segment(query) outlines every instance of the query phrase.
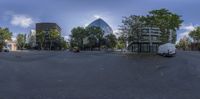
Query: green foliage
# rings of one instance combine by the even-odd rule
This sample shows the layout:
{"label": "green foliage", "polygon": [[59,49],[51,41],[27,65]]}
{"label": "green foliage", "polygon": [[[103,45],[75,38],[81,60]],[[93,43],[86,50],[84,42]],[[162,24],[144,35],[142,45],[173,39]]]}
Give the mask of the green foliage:
{"label": "green foliage", "polygon": [[122,35],[119,37],[118,37],[117,41],[117,45],[116,45],[118,49],[122,49],[126,47],[125,45],[126,43],[125,37]]}
{"label": "green foliage", "polygon": [[12,33],[10,32],[8,28],[1,28],[0,26],[0,50],[2,50],[4,43],[5,45],[5,40],[11,40]]}
{"label": "green foliage", "polygon": [[161,32],[161,34],[160,41],[161,39],[162,43],[166,43],[169,42],[170,37],[170,34],[171,32],[172,40],[170,40],[171,41],[174,43],[176,42],[176,31],[181,25],[183,21],[180,16],[175,13],[173,13],[166,9],[160,9],[158,10],[154,10],[150,11],[148,15],[146,16],[142,16],[132,15],[128,17],[124,17],[124,18],[122,21],[123,24],[120,29],[125,37],[126,37],[128,41],[140,41],[142,36],[141,34],[142,34],[141,28],[146,27],[157,27],[159,28]]}
{"label": "green foliage", "polygon": [[25,35],[23,34],[18,34],[17,37],[17,45],[18,49],[23,49],[25,46]]}
{"label": "green foliage", "polygon": [[50,40],[54,40],[59,38],[60,37],[60,33],[55,29],[51,29],[49,33]]}
{"label": "green foliage", "polygon": [[193,37],[193,40],[197,42],[200,41],[200,27],[196,27],[196,29],[190,32],[189,35],[192,39]]}
{"label": "green foliage", "polygon": [[80,48],[84,47],[83,46],[83,39],[87,36],[87,32],[86,32],[85,28],[81,27],[76,27],[78,28],[73,28],[71,32],[73,34],[69,35],[71,36],[71,45],[72,47],[77,46]]}
{"label": "green foliage", "polygon": [[122,30],[122,35],[127,39],[129,40],[127,41],[139,41],[141,39],[141,35],[142,33],[141,28],[143,27],[144,21],[143,23],[143,18],[142,16],[132,15],[128,17],[124,17],[124,19],[122,21],[123,25],[121,26],[120,27],[121,32]]}
{"label": "green foliage", "polygon": [[49,47],[50,51],[52,49],[52,45],[54,41],[58,41],[58,40],[60,36],[59,30],[58,32],[57,29],[51,29],[49,33],[50,47],[49,45],[50,49]]}
{"label": "green foliage", "polygon": [[95,44],[99,44],[96,46],[98,46],[100,50],[102,40],[103,40],[104,33],[103,32],[101,29],[102,28],[96,27],[89,27],[87,28],[86,29],[87,34],[88,32],[87,38],[88,36],[89,46],[91,47],[97,45]]}
{"label": "green foliage", "polygon": [[108,48],[112,48],[112,49],[116,47],[117,43],[117,39],[115,35],[114,34],[110,34],[106,36],[105,37],[105,38],[107,42],[107,44],[106,44]]}
{"label": "green foliage", "polygon": [[191,40],[187,37],[183,37],[185,38],[180,39],[179,44],[178,42],[177,46],[179,49],[188,50],[190,45],[191,45]]}
{"label": "green foliage", "polygon": [[64,37],[61,37],[60,41],[61,49],[65,50],[69,48],[69,44],[65,41]]}
{"label": "green foliage", "polygon": [[[164,43],[168,42],[170,33],[171,31],[175,31],[175,32],[171,32],[173,33],[172,36],[177,36],[176,35],[176,32],[177,28],[178,30],[181,25],[183,21],[181,18],[181,16],[176,14],[177,13],[173,13],[166,9],[161,9],[157,10],[154,10],[150,11],[146,18],[148,21],[145,22],[149,25],[152,25],[157,27],[160,28],[161,34],[162,32],[161,37],[161,41]],[[177,37],[173,37],[173,39],[172,40],[174,44],[176,40],[173,40],[174,39]]]}
{"label": "green foliage", "polygon": [[[71,39],[71,45],[72,49],[74,47],[78,47],[83,49],[84,47],[84,45],[89,46],[91,48],[95,46],[96,46],[97,43],[99,48],[101,45],[101,41],[102,43],[104,33],[103,32],[99,27],[89,27],[85,28],[81,27],[76,27],[78,28],[73,28],[71,32],[72,34],[70,35]],[[88,42],[86,45],[84,41],[88,41]]]}
{"label": "green foliage", "polygon": [[41,49],[43,49],[43,45],[45,41],[45,31],[38,31],[36,34],[37,41],[39,42],[40,48]]}

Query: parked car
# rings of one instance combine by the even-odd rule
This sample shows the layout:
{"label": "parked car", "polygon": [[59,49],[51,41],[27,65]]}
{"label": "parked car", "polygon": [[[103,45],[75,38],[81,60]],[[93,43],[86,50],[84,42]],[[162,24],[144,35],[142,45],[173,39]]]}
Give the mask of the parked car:
{"label": "parked car", "polygon": [[4,52],[9,52],[10,51],[9,47],[5,46],[4,46],[2,50]]}
{"label": "parked car", "polygon": [[80,50],[78,47],[74,47],[73,50],[73,52],[77,53],[81,51]]}
{"label": "parked car", "polygon": [[165,43],[167,44],[160,45],[158,50],[158,54],[166,57],[167,56],[174,56],[176,53],[176,49],[175,44],[169,43]]}

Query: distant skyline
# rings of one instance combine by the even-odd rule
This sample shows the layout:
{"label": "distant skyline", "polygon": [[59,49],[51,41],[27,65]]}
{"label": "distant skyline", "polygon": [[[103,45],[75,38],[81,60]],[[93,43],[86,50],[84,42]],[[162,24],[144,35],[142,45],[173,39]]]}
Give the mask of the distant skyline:
{"label": "distant skyline", "polygon": [[147,15],[148,11],[156,9],[165,8],[182,16],[184,21],[183,25],[178,32],[178,40],[185,35],[187,35],[189,31],[193,30],[194,28],[200,24],[200,14],[197,9],[200,9],[200,0],[125,0],[127,1],[121,0],[64,0],[0,0],[0,27],[8,27],[15,37],[19,33],[29,33],[31,29],[35,29],[35,23],[40,22],[54,22],[58,24],[62,29],[62,35],[67,37],[71,32],[71,28],[79,26],[85,26],[89,24],[93,21],[98,18],[102,18],[112,27],[114,31],[117,31],[121,22],[123,16],[128,16],[132,14],[135,15]]}

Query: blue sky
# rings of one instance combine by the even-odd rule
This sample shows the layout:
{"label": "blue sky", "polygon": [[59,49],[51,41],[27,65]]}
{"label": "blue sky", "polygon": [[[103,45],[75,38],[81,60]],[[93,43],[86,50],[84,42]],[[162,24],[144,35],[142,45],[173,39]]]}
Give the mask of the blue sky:
{"label": "blue sky", "polygon": [[192,30],[200,24],[200,14],[198,10],[200,9],[200,0],[0,0],[0,27],[8,27],[12,31],[15,37],[19,33],[29,33],[30,29],[35,29],[35,23],[40,22],[55,22],[62,27],[62,36],[68,36],[72,28],[78,26],[84,26],[88,24],[97,18],[100,17],[106,21],[113,29],[115,31],[117,31],[119,25],[121,25],[121,21],[123,16],[128,16],[132,14],[139,15],[144,15],[148,13],[148,11],[155,9],[166,8],[173,12],[177,13],[177,14],[181,15],[184,20],[183,25],[178,32],[178,39],[188,34],[188,32]]}

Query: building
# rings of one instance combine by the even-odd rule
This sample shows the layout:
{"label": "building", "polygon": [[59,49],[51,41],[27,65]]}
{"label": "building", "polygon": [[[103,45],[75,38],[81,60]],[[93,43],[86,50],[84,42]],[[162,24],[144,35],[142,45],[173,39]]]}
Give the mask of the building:
{"label": "building", "polygon": [[[61,35],[61,28],[55,23],[36,23],[36,44],[39,49],[40,47],[40,43],[37,36],[37,33],[41,32],[41,31],[45,33],[45,38],[44,42],[45,40],[44,44],[41,45],[44,45],[44,49],[47,50],[49,50],[50,48],[50,42],[51,44],[50,39],[50,35],[49,34],[52,29],[56,29],[59,33],[60,37]],[[59,43],[60,43],[59,39],[54,39],[56,40],[53,40],[52,44],[52,48],[51,49],[58,50],[56,49],[60,49],[60,47]]]}
{"label": "building", "polygon": [[145,52],[143,53],[147,52],[145,53],[153,52],[157,52],[158,48],[161,43],[161,41],[159,39],[161,35],[161,32],[159,28],[155,28],[145,27],[141,29],[142,33],[141,34],[141,38],[138,40],[130,40],[128,41],[128,45],[127,47],[128,51],[133,52]]}
{"label": "building", "polygon": [[92,26],[96,27],[100,27],[104,33],[104,37],[105,36],[109,34],[112,34],[113,32],[112,28],[102,19],[100,18],[94,21],[90,24],[89,23],[88,27],[94,27]]}
{"label": "building", "polygon": [[26,44],[28,44],[31,48],[35,48],[36,46],[36,30],[33,30],[33,28],[27,36],[26,34]]}

